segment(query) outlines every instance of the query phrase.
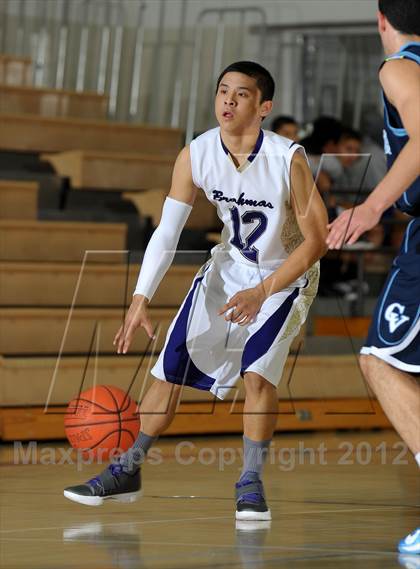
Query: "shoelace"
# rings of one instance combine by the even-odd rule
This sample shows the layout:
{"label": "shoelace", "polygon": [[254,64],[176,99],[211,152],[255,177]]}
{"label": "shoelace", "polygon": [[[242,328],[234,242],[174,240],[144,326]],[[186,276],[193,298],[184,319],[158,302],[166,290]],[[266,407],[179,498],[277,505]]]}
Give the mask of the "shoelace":
{"label": "shoelace", "polygon": [[240,503],[242,502],[253,503],[257,504],[263,501],[263,496],[260,494],[252,493],[248,493],[250,494],[245,494],[240,497],[238,501]]}
{"label": "shoelace", "polygon": [[[115,477],[119,475],[123,472],[123,468],[121,464],[117,463],[111,463],[108,468],[110,471],[116,482],[116,485],[118,485],[118,479]],[[99,476],[95,476],[87,482],[87,484],[93,486],[98,485],[103,493],[105,492],[105,488],[104,487],[103,482]]]}
{"label": "shoelace", "polygon": [[103,484],[99,477],[97,476],[93,478],[89,480],[88,480],[86,484],[95,487],[93,486],[98,486],[102,495],[104,493],[104,489]]}
{"label": "shoelace", "polygon": [[110,470],[112,475],[115,476],[116,476],[120,475],[123,471],[123,466],[119,463],[112,463],[111,465],[110,463],[109,470]]}
{"label": "shoelace", "polygon": [[[238,502],[244,502],[258,503],[265,500],[265,497],[262,488],[261,488],[261,492],[257,493],[253,492],[245,493],[239,497]],[[260,488],[262,482],[245,479],[236,483],[236,488],[241,488],[251,484],[255,482],[259,482]]]}

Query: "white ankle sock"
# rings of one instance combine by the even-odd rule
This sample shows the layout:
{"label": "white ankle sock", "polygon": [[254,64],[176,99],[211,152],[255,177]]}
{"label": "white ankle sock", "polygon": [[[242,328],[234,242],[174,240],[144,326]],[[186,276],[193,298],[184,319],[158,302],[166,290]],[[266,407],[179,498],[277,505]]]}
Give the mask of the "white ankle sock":
{"label": "white ankle sock", "polygon": [[415,459],[419,467],[420,467],[420,452],[419,452],[415,455]]}

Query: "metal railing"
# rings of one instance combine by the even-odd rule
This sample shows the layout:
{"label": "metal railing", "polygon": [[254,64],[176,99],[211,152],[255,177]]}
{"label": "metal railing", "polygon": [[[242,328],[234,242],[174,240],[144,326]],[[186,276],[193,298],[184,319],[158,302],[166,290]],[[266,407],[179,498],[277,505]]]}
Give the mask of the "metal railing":
{"label": "metal railing", "polygon": [[[299,121],[308,123],[321,113],[334,114],[359,128],[367,107],[380,108],[379,90],[375,68],[381,57],[381,49],[375,26],[371,23],[314,25],[268,26],[263,2],[256,7],[232,7],[197,10],[201,0],[178,0],[175,21],[173,9],[168,19],[172,0],[0,0],[0,52],[29,56],[33,59],[34,85],[64,89],[94,91],[109,95],[109,117],[114,119],[168,125],[186,129],[187,142],[191,140],[196,130],[204,130],[211,126],[213,84],[223,65],[237,59],[255,59],[270,69],[279,87],[274,112],[294,114]],[[198,16],[193,19],[190,14],[193,9]]]}
{"label": "metal railing", "polygon": [[[273,25],[265,29],[267,39],[268,53],[267,65],[277,73],[278,82],[283,85],[288,84],[284,113],[293,115],[303,124],[309,123],[322,114],[332,115],[359,129],[367,109],[375,108],[381,113],[380,89],[377,74],[377,70],[383,57],[380,39],[375,22],[342,23]],[[263,31],[255,26],[254,33],[259,34]]]}
{"label": "metal railing", "polygon": [[[167,0],[130,0],[129,5],[123,0],[2,0],[0,8],[0,52],[30,56],[33,62],[33,85],[80,91],[88,90],[109,95],[109,118],[158,124],[169,124],[173,127],[187,127],[189,137],[196,124],[198,107],[197,90],[200,74],[215,78],[224,63],[228,63],[225,48],[230,47],[232,34],[239,38],[234,53],[231,57],[242,58],[249,43],[246,36],[252,25],[258,24],[263,30],[267,24],[264,10],[260,8],[234,8],[206,9],[199,12],[195,22],[186,23],[190,8],[197,0],[178,0],[179,19],[168,22],[168,10],[171,6]],[[266,34],[262,33],[256,50],[260,60],[264,55]],[[206,57],[204,69],[199,65],[203,47]],[[146,19],[151,7],[157,22]],[[215,34],[204,38],[209,29]],[[209,103],[210,91],[205,103]]]}
{"label": "metal railing", "polygon": [[237,59],[242,59],[244,35],[246,24],[246,17],[248,14],[255,15],[260,18],[260,42],[259,57],[264,61],[265,47],[265,30],[267,26],[267,20],[265,11],[261,8],[231,8],[218,8],[206,9],[201,12],[197,18],[193,52],[193,59],[190,88],[188,112],[186,131],[186,144],[190,143],[194,136],[195,124],[197,110],[198,96],[198,89],[200,77],[200,63],[203,39],[203,22],[207,16],[217,16],[218,20],[213,61],[213,69],[212,76],[214,85],[219,74],[222,70],[223,52],[225,41],[225,16],[228,14],[235,14],[240,16],[240,26],[239,30],[240,40]]}
{"label": "metal railing", "polygon": [[[81,92],[87,89],[109,95],[109,116],[114,117],[117,110],[124,37],[128,29],[128,18],[125,4],[119,0],[29,0],[2,0],[2,17],[0,21],[0,48],[1,52],[30,56],[33,61],[33,82],[35,86],[47,86],[59,89],[66,88]],[[127,115],[134,116],[138,108],[138,91],[140,87],[141,65],[144,37],[143,15],[146,5],[145,0],[136,0],[137,11],[135,43],[132,56],[131,89]]]}

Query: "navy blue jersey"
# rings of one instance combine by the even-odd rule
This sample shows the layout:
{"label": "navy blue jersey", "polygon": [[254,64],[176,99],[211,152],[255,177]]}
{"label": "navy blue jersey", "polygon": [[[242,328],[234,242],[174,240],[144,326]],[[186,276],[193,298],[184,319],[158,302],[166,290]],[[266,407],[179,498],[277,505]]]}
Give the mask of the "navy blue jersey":
{"label": "navy blue jersey", "polygon": [[[387,155],[388,168],[391,168],[401,151],[410,138],[404,126],[397,110],[388,100],[385,93],[383,93],[385,122],[384,137],[385,154]],[[413,183],[404,193],[396,203],[397,208],[408,214],[416,217],[420,216],[420,176]],[[399,52],[386,58],[382,66],[389,60],[400,59],[409,59],[416,62],[420,65],[420,42],[412,42],[402,47]]]}

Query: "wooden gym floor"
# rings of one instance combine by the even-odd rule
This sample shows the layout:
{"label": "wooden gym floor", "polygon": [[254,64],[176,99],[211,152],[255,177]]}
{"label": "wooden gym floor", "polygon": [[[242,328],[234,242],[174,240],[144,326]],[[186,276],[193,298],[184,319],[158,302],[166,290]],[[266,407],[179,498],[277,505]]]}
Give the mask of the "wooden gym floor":
{"label": "wooden gym floor", "polygon": [[[273,463],[266,466],[265,483],[273,518],[271,523],[243,523],[236,528],[232,496],[241,461],[237,453],[241,446],[241,437],[163,438],[156,443],[155,465],[149,462],[143,467],[144,497],[134,504],[122,505],[107,503],[99,508],[82,506],[63,499],[63,486],[85,481],[102,468],[91,464],[78,473],[76,464],[52,465],[53,452],[57,461],[66,460],[57,443],[48,451],[45,443],[30,457],[36,464],[14,464],[14,451],[11,445],[0,445],[0,567],[6,569],[28,568],[37,569],[174,568],[237,568],[256,569],[284,567],[354,568],[420,567],[420,558],[406,559],[396,553],[396,542],[420,523],[418,471],[411,456],[402,450],[397,436],[392,431],[279,434],[274,439]],[[179,454],[184,465],[174,457],[176,449]]]}

